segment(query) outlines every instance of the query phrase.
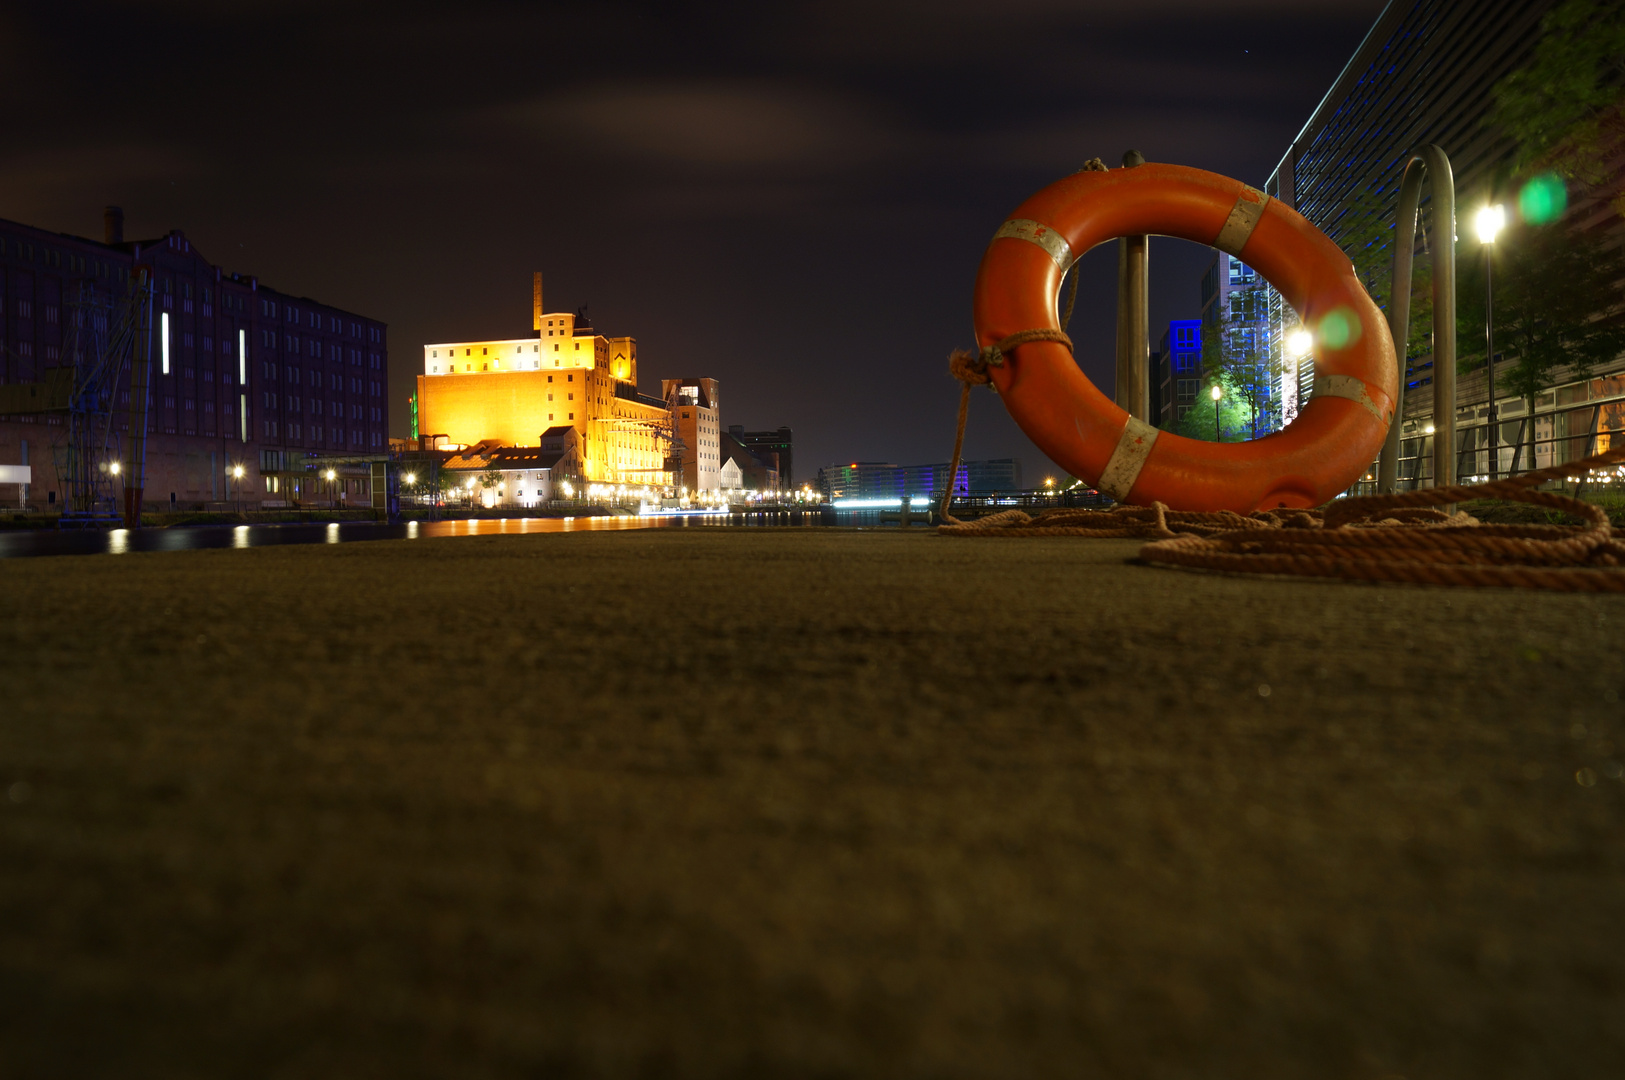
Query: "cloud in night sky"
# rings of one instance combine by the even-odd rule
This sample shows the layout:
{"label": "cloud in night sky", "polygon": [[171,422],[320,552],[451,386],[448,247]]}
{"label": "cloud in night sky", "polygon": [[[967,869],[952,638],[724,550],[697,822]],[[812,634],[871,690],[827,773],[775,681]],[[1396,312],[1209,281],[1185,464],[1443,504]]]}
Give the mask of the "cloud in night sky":
{"label": "cloud in night sky", "polygon": [[[398,434],[423,342],[523,333],[528,326],[529,271],[542,269],[558,308],[588,303],[603,330],[637,336],[646,390],[663,375],[710,374],[724,380],[725,423],[796,429],[798,467],[858,459],[921,462],[946,458],[955,391],[943,358],[968,341],[970,280],[992,229],[1026,196],[1098,154],[1112,164],[1128,148],[1262,183],[1381,9],[1381,0],[1089,3],[1054,0],[837,0],[774,4],[333,2],[176,0],[73,3],[19,0],[0,10],[0,120],[9,136],[0,167],[0,217],[96,237],[104,203],[124,205],[131,237],[183,228],[207,257],[272,283],[391,323],[391,413]],[[1111,367],[1112,266],[1099,252],[1083,260],[1083,299],[1073,330],[1084,371],[1103,381]],[[1194,315],[1205,252],[1190,245],[1153,242],[1153,320]],[[978,396],[969,437],[971,456],[1020,456],[1036,474],[1045,462],[989,395]]]}

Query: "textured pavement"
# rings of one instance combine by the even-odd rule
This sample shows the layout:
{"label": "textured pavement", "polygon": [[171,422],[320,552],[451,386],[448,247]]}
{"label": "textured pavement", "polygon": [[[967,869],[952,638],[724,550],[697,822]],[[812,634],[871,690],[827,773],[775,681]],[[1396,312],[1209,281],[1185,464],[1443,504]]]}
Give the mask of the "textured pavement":
{"label": "textured pavement", "polygon": [[149,1077],[1568,1077],[1617,1075],[1625,1056],[1625,707],[1625,598],[1393,588],[1215,577],[1132,565],[1133,541],[957,539],[876,531],[691,529],[0,561],[0,1077]]}

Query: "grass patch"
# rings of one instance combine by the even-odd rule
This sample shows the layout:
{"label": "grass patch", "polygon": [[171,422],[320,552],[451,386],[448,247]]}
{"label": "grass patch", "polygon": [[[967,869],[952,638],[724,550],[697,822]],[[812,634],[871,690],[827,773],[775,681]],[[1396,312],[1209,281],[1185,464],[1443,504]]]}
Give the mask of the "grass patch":
{"label": "grass patch", "polygon": [[[1457,504],[1459,508],[1487,524],[1577,524],[1576,518],[1563,512],[1525,503],[1480,499]],[[1583,501],[1602,506],[1615,528],[1625,527],[1625,495],[1609,493],[1583,496]]]}

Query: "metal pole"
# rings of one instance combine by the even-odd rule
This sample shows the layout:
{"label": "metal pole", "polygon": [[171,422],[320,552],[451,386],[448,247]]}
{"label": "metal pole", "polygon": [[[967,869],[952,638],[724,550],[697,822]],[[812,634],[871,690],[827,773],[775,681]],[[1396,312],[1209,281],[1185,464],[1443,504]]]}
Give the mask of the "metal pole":
{"label": "metal pole", "polygon": [[1396,231],[1389,316],[1389,324],[1399,366],[1394,414],[1379,462],[1378,492],[1389,493],[1397,488],[1397,467],[1404,408],[1406,345],[1408,339],[1414,242],[1423,174],[1432,186],[1434,214],[1428,254],[1433,274],[1433,344],[1434,486],[1452,486],[1456,480],[1455,430],[1456,364],[1455,207],[1453,173],[1447,154],[1439,147],[1431,144],[1412,153],[1405,168],[1396,210]]}
{"label": "metal pole", "polygon": [[[1148,235],[1137,235],[1119,238],[1119,280],[1116,343],[1116,404],[1142,423],[1148,420],[1149,323],[1148,318]],[[1143,164],[1145,159],[1138,151],[1130,150],[1123,155],[1123,167],[1132,168]]]}
{"label": "metal pole", "polygon": [[1486,326],[1487,358],[1489,442],[1488,469],[1488,479],[1493,481],[1498,471],[1498,431],[1495,387],[1493,321],[1493,242],[1484,245],[1486,264]]}
{"label": "metal pole", "polygon": [[138,291],[139,322],[131,362],[128,457],[124,469],[124,523],[127,528],[139,528],[142,501],[144,496],[144,468],[148,419],[152,324],[150,279],[147,267],[137,266],[130,286]]}

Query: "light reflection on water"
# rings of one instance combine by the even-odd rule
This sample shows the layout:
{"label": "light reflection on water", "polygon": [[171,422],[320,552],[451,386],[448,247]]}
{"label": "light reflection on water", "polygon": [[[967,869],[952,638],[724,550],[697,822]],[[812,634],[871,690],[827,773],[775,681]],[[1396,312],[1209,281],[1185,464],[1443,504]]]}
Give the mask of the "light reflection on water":
{"label": "light reflection on water", "polygon": [[[0,558],[76,554],[112,554],[228,548],[239,549],[290,544],[338,543],[393,539],[410,540],[460,536],[513,535],[634,530],[639,529],[727,526],[728,514],[699,516],[595,516],[556,518],[473,519],[392,523],[355,522],[238,526],[96,531],[32,530],[0,533]],[[748,524],[790,524],[781,520],[751,520]],[[820,520],[814,514],[795,523],[814,525]]]}

